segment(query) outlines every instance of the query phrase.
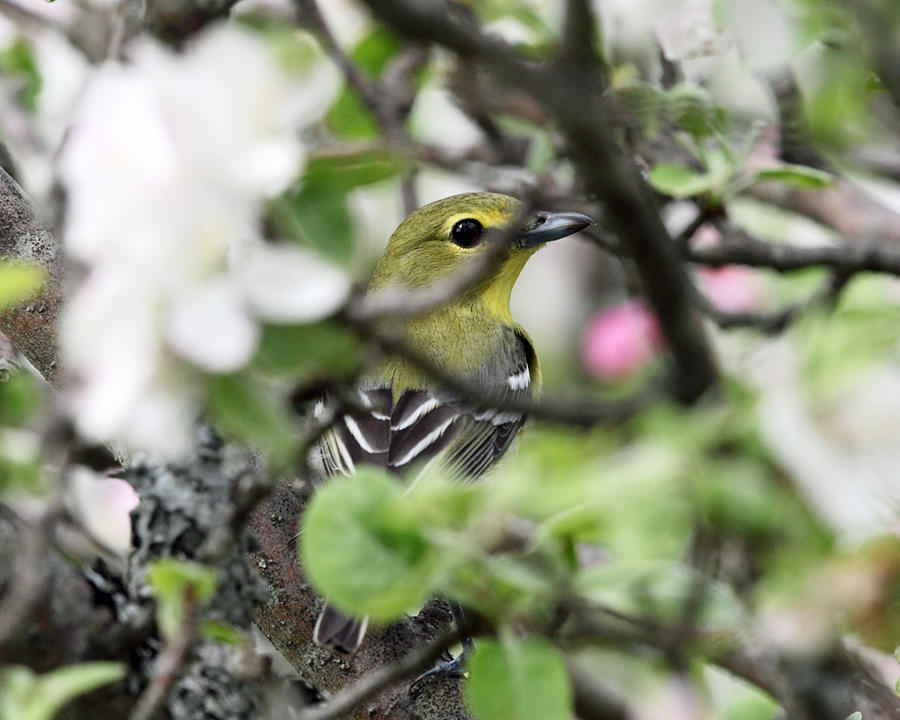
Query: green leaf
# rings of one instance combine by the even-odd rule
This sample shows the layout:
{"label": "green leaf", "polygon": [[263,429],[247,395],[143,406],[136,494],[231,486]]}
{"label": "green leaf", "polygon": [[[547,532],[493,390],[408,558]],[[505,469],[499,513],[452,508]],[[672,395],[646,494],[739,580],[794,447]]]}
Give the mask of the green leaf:
{"label": "green leaf", "polygon": [[147,581],[157,600],[157,622],[164,637],[170,639],[179,631],[184,619],[185,604],[189,595],[192,602],[199,604],[209,599],[215,590],[218,581],[215,569],[198,563],[170,558],[165,558],[153,562],[147,570]]}
{"label": "green leaf", "polygon": [[303,188],[307,191],[312,189],[318,192],[336,192],[345,193],[359,186],[380,182],[401,173],[406,167],[406,163],[401,156],[381,150],[368,150],[346,155],[322,156],[310,158],[303,176]]}
{"label": "green leaf", "polygon": [[236,646],[240,646],[244,644],[244,636],[239,629],[228,623],[211,619],[205,619],[201,624],[201,632],[206,638],[215,642]]}
{"label": "green leaf", "polygon": [[378,77],[387,63],[397,52],[401,47],[401,43],[395,35],[383,27],[377,26],[358,42],[351,52],[351,57],[356,65],[364,69],[371,77]]}
{"label": "green leaf", "polygon": [[385,473],[374,468],[360,467],[353,477],[332,479],[316,493],[303,518],[303,531],[300,536],[301,554],[307,575],[320,592],[344,611],[371,615],[375,620],[390,621],[401,616],[406,610],[419,604],[429,596],[440,560],[420,528],[420,519],[412,512],[401,485]]}
{"label": "green leaf", "polygon": [[820,189],[830,186],[834,179],[830,173],[810,167],[791,164],[782,164],[777,167],[758,170],[753,174],[753,183],[765,180],[775,180],[790,186],[805,189]]}
{"label": "green leaf", "polygon": [[661,193],[676,198],[686,198],[702,194],[711,190],[716,186],[716,178],[710,174],[698,172],[687,167],[673,164],[662,163],[655,166],[650,170],[649,181],[652,187]]}
{"label": "green leaf", "polygon": [[722,108],[714,105],[711,95],[704,89],[695,85],[680,84],[668,91],[666,97],[669,111],[675,123],[681,128],[699,140],[724,131],[727,126],[727,117]]}
{"label": "green leaf", "polygon": [[45,273],[41,268],[35,265],[17,261],[0,263],[0,312],[19,304],[38,293],[45,282]]}
{"label": "green leaf", "polygon": [[260,369],[271,374],[295,376],[306,376],[326,372],[332,377],[350,374],[360,366],[362,346],[354,334],[346,328],[334,322],[327,321],[306,325],[270,325],[264,327],[262,339],[254,361]]}
{"label": "green leaf", "polygon": [[698,602],[697,620],[708,643],[732,642],[735,635],[745,624],[745,617],[738,599],[726,585],[709,581],[687,566],[671,562],[613,560],[589,568],[579,573],[576,582],[577,591],[592,602],[620,612],[652,618],[665,623],[680,622],[689,603]]}
{"label": "green leaf", "polygon": [[46,489],[47,474],[42,470],[42,461],[40,439],[34,431],[4,427],[0,427],[0,499],[5,495],[12,495],[24,492],[38,494]]}
{"label": "green leaf", "polygon": [[338,262],[348,262],[352,251],[352,223],[344,194],[337,190],[324,190],[318,187],[313,187],[290,193],[276,200],[272,208],[272,216],[280,232],[287,237],[316,249],[326,257]]}
{"label": "green leaf", "polygon": [[20,426],[28,420],[40,405],[41,396],[34,378],[28,373],[21,370],[12,373],[0,383],[0,421],[7,425]]}
{"label": "green leaf", "polygon": [[353,228],[346,200],[347,193],[357,187],[380,182],[397,175],[405,170],[406,162],[402,157],[382,150],[369,150],[346,155],[312,157],[308,163],[301,182],[272,203],[272,215],[278,229],[285,236],[312,246],[328,257],[345,263],[351,255]]}
{"label": "green leaf", "polygon": [[18,38],[0,52],[0,74],[13,78],[17,81],[19,96],[23,107],[29,111],[35,111],[37,103],[37,99],[42,88],[43,81],[30,43],[22,38]]}
{"label": "green leaf", "polygon": [[290,462],[297,448],[297,431],[281,399],[270,392],[268,388],[247,374],[238,374],[213,376],[209,378],[208,395],[209,409],[217,427],[224,433],[238,440],[255,445],[268,452],[273,462],[280,464]]}
{"label": "green leaf", "polygon": [[67,703],[78,696],[123,678],[125,674],[124,664],[109,662],[92,662],[67,666],[39,676],[27,668],[16,666],[8,666],[0,670],[0,720],[50,720]]}
{"label": "green leaf", "polygon": [[532,638],[521,641],[513,637],[505,637],[502,643],[488,639],[478,641],[469,664],[469,677],[465,687],[468,704],[479,720],[569,720],[572,715],[572,695],[568,675],[559,653],[546,639]]}
{"label": "green leaf", "polygon": [[346,87],[332,105],[325,117],[326,125],[336,134],[347,139],[356,139],[371,138],[378,135],[378,127],[371,113],[365,106],[354,90]]}

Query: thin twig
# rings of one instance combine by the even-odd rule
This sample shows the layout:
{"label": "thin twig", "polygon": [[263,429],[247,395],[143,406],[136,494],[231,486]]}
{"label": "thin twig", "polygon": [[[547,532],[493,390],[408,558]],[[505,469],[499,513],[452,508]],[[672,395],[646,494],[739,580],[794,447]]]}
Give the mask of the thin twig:
{"label": "thin twig", "polygon": [[791,304],[780,310],[768,312],[732,312],[720,310],[707,298],[700,294],[698,303],[703,313],[709,317],[722,329],[744,328],[756,328],[767,334],[776,334],[783,331],[796,320],[808,312],[818,307],[822,307],[829,310],[835,306],[841,293],[853,276],[836,270],[826,280],[821,288],[807,298]]}
{"label": "thin twig", "polygon": [[123,47],[126,36],[126,29],[129,12],[129,4],[130,0],[119,0],[118,4],[110,11],[110,31],[106,57],[107,61],[116,61],[121,59]]}
{"label": "thin twig", "polygon": [[678,248],[685,251],[689,246],[689,242],[701,227],[714,217],[714,213],[709,208],[700,207],[696,215],[686,227],[673,237],[673,241]]}
{"label": "thin twig", "polygon": [[399,661],[364,676],[347,689],[339,693],[326,702],[306,710],[300,716],[299,720],[331,720],[344,716],[362,703],[382,690],[426,668],[437,660],[445,650],[460,641],[469,630],[455,628],[444,633],[426,646],[407,655]]}
{"label": "thin twig", "polygon": [[435,309],[460,297],[488,276],[496,269],[506,256],[510,241],[527,215],[527,210],[521,212],[508,228],[488,235],[480,251],[458,270],[439,281],[419,289],[391,288],[379,293],[361,298],[347,306],[346,315],[355,323],[370,322],[384,318],[400,318],[416,316]]}
{"label": "thin twig", "polygon": [[701,248],[690,248],[685,251],[686,258],[692,262],[715,267],[735,264],[769,268],[778,272],[789,272],[812,267],[826,267],[848,274],[863,272],[879,272],[900,276],[900,252],[869,242],[851,240],[845,244],[832,246],[802,247],[779,245],[758,240],[742,230],[730,229],[720,244]]}
{"label": "thin twig", "polygon": [[601,682],[592,677],[578,664],[568,657],[566,663],[573,687],[574,693],[574,702],[576,715],[582,720],[629,720],[633,718],[633,714],[626,704],[605,687]]}
{"label": "thin twig", "polygon": [[0,604],[0,650],[5,645],[22,624],[37,603],[46,585],[48,563],[46,558],[49,548],[52,529],[62,510],[61,498],[56,498],[45,508],[35,523],[30,524],[19,519],[21,530],[19,534],[19,552],[17,556],[13,573],[8,579],[7,590]]}
{"label": "thin twig", "polygon": [[622,400],[599,401],[582,396],[565,398],[521,399],[497,392],[496,388],[463,379],[439,367],[423,354],[412,348],[401,338],[379,332],[366,323],[349,321],[362,337],[381,347],[385,352],[400,356],[434,379],[437,383],[476,410],[494,409],[519,413],[545,421],[587,428],[603,424],[620,425],[665,395],[665,384],[659,381],[649,383],[643,391]]}
{"label": "thin twig", "polygon": [[154,664],[152,679],[140,696],[132,711],[129,720],[153,720],[167,699],[180,671],[187,661],[191,649],[198,635],[199,617],[196,603],[189,588],[185,595],[184,613],[180,627],[169,640]]}
{"label": "thin twig", "polygon": [[343,51],[327,24],[315,0],[294,0],[301,13],[301,21],[309,27],[319,38],[324,49],[343,73],[347,81],[357,93],[365,106],[369,109],[382,132],[390,139],[399,140],[406,134],[392,108],[387,104],[390,100],[390,96],[381,92],[381,88]]}

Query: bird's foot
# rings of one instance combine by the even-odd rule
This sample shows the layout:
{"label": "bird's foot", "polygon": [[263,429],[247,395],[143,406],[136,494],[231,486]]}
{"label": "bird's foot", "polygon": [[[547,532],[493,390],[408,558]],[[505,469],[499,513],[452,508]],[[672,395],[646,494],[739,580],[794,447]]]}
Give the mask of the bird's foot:
{"label": "bird's foot", "polygon": [[442,662],[438,665],[416,677],[411,684],[409,690],[409,694],[413,694],[415,690],[421,683],[427,679],[436,677],[443,678],[462,678],[465,674],[463,667],[469,653],[469,647],[464,647],[460,654],[451,660]]}

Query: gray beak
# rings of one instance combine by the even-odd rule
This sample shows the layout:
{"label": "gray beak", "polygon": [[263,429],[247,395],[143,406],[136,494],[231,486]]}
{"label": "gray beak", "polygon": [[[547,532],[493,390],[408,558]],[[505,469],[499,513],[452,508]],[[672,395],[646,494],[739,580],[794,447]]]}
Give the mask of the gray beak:
{"label": "gray beak", "polygon": [[593,220],[585,215],[573,212],[550,212],[540,211],[533,214],[517,235],[516,240],[519,248],[529,248],[571,235],[593,224]]}

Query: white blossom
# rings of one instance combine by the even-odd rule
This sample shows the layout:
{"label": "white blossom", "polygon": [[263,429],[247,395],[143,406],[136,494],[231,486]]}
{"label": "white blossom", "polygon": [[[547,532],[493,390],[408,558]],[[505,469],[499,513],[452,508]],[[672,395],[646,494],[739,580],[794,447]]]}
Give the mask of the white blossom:
{"label": "white blossom", "polygon": [[327,316],[344,302],[350,287],[345,274],[300,249],[265,244],[259,237],[260,218],[267,199],[284,188],[301,170],[306,152],[299,138],[302,126],[321,117],[337,90],[335,71],[318,56],[297,81],[290,79],[265,43],[249,31],[222,24],[204,33],[181,55],[145,38],[130,49],[129,62],[105,64],[89,80],[59,160],[60,176],[69,194],[64,236],[66,251],[85,265],[88,272],[71,299],[62,328],[62,355],[71,379],[68,397],[80,432],[95,440],[123,442],[126,447],[177,456],[189,449],[190,430],[202,396],[200,372],[224,373],[239,370],[252,358],[260,335],[259,321],[307,321]]}
{"label": "white blossom", "polygon": [[348,289],[346,277],[341,271],[317,258],[313,253],[291,246],[273,246],[260,244],[253,246],[238,265],[238,271],[248,303],[257,314],[276,322],[308,322],[320,319],[336,311],[346,299]]}

